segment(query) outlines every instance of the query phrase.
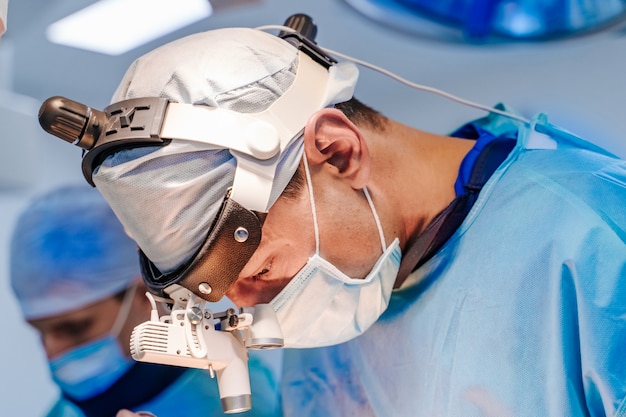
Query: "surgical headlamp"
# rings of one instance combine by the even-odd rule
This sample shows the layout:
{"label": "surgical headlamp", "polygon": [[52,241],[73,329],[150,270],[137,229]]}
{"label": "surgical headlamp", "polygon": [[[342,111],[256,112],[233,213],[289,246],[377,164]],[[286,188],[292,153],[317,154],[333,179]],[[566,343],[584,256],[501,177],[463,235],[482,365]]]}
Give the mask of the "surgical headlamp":
{"label": "surgical headlamp", "polygon": [[295,31],[281,31],[278,36],[291,43],[298,49],[298,64],[294,81],[287,91],[263,112],[244,114],[225,109],[174,102],[164,98],[151,97],[130,99],[111,104],[101,111],[63,97],[51,97],[42,104],[39,113],[40,125],[49,133],[83,148],[82,171],[85,179],[94,187],[93,173],[106,157],[120,150],[148,146],[166,146],[173,140],[183,140],[203,143],[210,149],[228,149],[236,161],[234,181],[203,244],[189,262],[170,273],[164,275],[140,250],[140,257],[144,279],[152,292],[165,297],[164,289],[173,284],[180,284],[207,301],[218,301],[235,280],[260,243],[263,219],[271,204],[270,196],[281,155],[300,134],[310,115],[324,107],[329,82],[329,69],[337,62],[306,36],[315,36],[316,28],[309,16],[298,14],[289,18],[284,25]]}

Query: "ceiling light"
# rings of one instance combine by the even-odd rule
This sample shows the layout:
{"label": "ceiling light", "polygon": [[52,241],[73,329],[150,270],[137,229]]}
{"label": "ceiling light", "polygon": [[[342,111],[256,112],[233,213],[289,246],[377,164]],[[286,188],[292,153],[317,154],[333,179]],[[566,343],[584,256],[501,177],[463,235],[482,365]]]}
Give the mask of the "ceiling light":
{"label": "ceiling light", "polygon": [[101,0],[52,24],[47,29],[46,35],[50,42],[93,51],[110,55],[119,55],[174,31],[210,16],[212,12],[212,7],[208,0]]}

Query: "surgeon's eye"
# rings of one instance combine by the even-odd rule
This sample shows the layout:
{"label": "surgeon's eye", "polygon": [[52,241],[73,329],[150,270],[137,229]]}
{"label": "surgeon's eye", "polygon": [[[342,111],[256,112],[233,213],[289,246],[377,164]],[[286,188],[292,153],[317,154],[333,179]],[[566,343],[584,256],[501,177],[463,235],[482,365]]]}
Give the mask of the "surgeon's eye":
{"label": "surgeon's eye", "polygon": [[58,324],[54,329],[54,332],[59,336],[66,337],[64,338],[78,339],[82,338],[89,331],[91,327],[93,322],[90,318],[86,320],[74,321],[70,321]]}
{"label": "surgeon's eye", "polygon": [[268,264],[261,270],[256,274],[253,277],[254,280],[256,280],[262,276],[263,275],[269,272],[271,267],[271,264]]}

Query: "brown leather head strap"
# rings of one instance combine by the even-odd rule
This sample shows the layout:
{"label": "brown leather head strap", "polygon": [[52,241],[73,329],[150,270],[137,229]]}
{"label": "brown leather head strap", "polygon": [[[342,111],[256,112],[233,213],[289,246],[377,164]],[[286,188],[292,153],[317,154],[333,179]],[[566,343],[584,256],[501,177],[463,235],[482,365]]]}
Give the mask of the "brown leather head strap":
{"label": "brown leather head strap", "polygon": [[260,243],[261,237],[262,221],[256,214],[240,205],[227,196],[224,201],[215,222],[211,228],[207,238],[197,253],[186,263],[169,274],[162,274],[150,260],[140,250],[140,258],[143,278],[151,292],[163,297],[167,297],[163,290],[172,284],[178,284],[186,288],[205,300],[213,302],[220,300],[228,289],[234,282]]}

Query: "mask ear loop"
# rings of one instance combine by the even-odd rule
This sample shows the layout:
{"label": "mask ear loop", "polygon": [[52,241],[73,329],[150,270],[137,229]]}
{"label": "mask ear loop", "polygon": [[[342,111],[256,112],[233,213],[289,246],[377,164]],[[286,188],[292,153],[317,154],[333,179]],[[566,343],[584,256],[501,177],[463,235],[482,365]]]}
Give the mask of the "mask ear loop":
{"label": "mask ear loop", "polygon": [[382,252],[384,253],[387,248],[386,242],[383,229],[378,215],[367,187],[364,187],[363,190],[370,207],[376,224],[378,229],[379,235],[381,242]]}
{"label": "mask ear loop", "polygon": [[111,329],[110,334],[116,338],[118,337],[126,321],[132,305],[135,293],[137,288],[137,284],[133,284],[130,288],[127,289],[123,299],[115,321]]}
{"label": "mask ear loop", "polygon": [[310,172],[307,160],[306,152],[303,152],[303,161],[305,170],[305,174],[309,191],[310,202],[312,211],[314,230],[316,249],[316,253],[319,257],[319,229],[317,220],[316,209],[314,198],[313,190]]}
{"label": "mask ear loop", "polygon": [[[319,257],[319,229],[317,220],[316,209],[311,178],[310,171],[307,160],[306,153],[305,151],[303,154],[303,161],[305,170],[305,174],[308,185],[309,191],[310,202],[312,210],[314,229],[316,248],[316,253]],[[364,187],[363,190],[369,205],[375,221],[379,235],[382,251],[383,253],[387,248],[386,240],[384,236],[384,232],[378,215],[367,187]]]}

